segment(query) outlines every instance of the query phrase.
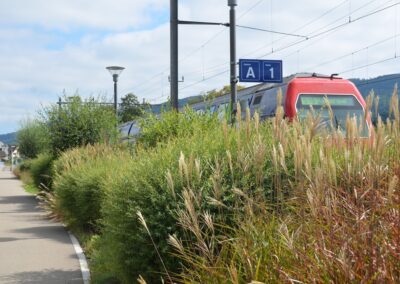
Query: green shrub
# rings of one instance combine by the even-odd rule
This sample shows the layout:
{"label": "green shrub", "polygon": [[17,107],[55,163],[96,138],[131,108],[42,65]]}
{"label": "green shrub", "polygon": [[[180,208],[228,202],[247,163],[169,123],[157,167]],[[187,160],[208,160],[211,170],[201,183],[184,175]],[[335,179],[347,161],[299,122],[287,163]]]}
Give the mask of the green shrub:
{"label": "green shrub", "polygon": [[46,125],[49,139],[50,151],[57,156],[62,152],[75,147],[79,147],[91,144],[91,145],[102,142],[108,143],[116,140],[117,133],[116,126],[116,118],[112,108],[105,106],[101,101],[90,98],[84,101],[78,96],[64,98],[66,103],[61,107],[54,104],[43,109],[41,113],[41,117],[42,123]]}
{"label": "green shrub", "polygon": [[52,166],[54,159],[53,155],[49,154],[39,154],[38,157],[29,161],[29,170],[32,176],[33,181],[36,187],[47,190],[51,190],[52,184],[52,176],[53,178]]}

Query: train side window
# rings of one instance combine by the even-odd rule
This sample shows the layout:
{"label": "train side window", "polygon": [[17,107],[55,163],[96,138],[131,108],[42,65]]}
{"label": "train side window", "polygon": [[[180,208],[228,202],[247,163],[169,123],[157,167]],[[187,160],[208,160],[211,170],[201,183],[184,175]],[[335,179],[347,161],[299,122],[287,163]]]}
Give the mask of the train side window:
{"label": "train side window", "polygon": [[195,111],[197,112],[195,113],[200,114],[204,114],[205,113],[203,109],[199,109]]}
{"label": "train side window", "polygon": [[223,103],[219,105],[218,108],[218,113],[225,113],[227,109],[228,103]]}
{"label": "train side window", "polygon": [[261,101],[263,96],[261,95],[260,95],[256,97],[255,98],[253,102],[253,105],[257,105],[260,104]]}
{"label": "train side window", "polygon": [[228,111],[228,103],[223,103],[219,105],[218,110],[218,118],[221,119],[223,118]]}

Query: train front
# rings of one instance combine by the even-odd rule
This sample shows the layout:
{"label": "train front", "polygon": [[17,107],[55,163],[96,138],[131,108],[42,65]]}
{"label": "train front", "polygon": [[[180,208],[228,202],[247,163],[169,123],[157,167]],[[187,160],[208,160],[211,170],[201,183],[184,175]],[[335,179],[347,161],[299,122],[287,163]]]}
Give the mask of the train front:
{"label": "train front", "polygon": [[[346,122],[347,118],[355,118],[360,129],[360,137],[369,137],[370,116],[365,114],[366,104],[360,93],[354,84],[348,80],[335,77],[321,77],[313,76],[304,78],[300,77],[295,78],[289,82],[285,100],[285,114],[290,120],[297,116],[300,121],[305,119],[309,114],[309,112],[313,112],[314,116],[320,118],[320,127],[325,127],[329,132],[333,126],[344,134],[346,131]],[[332,110],[332,114],[330,114],[329,106]]]}

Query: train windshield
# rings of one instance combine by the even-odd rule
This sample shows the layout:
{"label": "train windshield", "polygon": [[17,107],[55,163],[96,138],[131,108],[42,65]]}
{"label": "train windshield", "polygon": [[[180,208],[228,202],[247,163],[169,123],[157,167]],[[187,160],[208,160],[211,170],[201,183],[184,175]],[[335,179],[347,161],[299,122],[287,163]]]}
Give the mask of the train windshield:
{"label": "train windshield", "polygon": [[[332,126],[344,133],[346,132],[346,121],[347,117],[356,117],[358,125],[362,125],[361,136],[364,137],[368,137],[368,127],[366,121],[363,107],[354,95],[335,95],[313,94],[301,94],[298,99],[296,105],[298,118],[301,120],[305,119],[310,111],[314,111],[315,115],[319,116],[321,120],[321,126],[323,126],[329,130]],[[327,105],[327,101],[331,107],[333,114],[333,120],[331,124],[330,120],[329,109]]]}

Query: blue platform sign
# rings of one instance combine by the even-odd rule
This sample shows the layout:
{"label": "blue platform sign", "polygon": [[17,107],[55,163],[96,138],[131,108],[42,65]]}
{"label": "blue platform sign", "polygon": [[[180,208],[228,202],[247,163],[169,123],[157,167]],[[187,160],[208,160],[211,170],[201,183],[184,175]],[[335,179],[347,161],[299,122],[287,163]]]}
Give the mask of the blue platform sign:
{"label": "blue platform sign", "polygon": [[282,60],[268,60],[246,59],[239,59],[239,82],[259,82],[282,83]]}

